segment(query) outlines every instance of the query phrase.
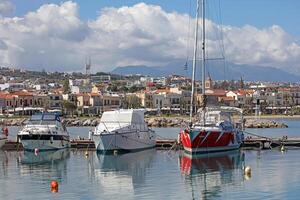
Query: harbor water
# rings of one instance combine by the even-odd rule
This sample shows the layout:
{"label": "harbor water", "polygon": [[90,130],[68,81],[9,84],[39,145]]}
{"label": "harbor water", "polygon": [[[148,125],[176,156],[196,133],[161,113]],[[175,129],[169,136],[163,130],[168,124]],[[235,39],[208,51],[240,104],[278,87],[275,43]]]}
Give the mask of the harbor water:
{"label": "harbor water", "polygon": [[[84,200],[93,199],[299,199],[300,175],[300,148],[291,148],[282,153],[279,149],[265,150],[245,150],[204,155],[191,159],[190,156],[180,151],[168,151],[150,150],[119,155],[103,155],[91,151],[87,157],[84,151],[63,150],[54,152],[42,152],[37,155],[29,152],[8,152],[0,151],[0,199],[80,199]],[[290,127],[286,129],[270,129],[250,130],[256,133],[279,137],[286,135],[293,137],[300,137],[300,120],[285,120]],[[89,127],[73,127],[68,128],[73,139],[78,136],[87,138]],[[162,128],[155,131],[162,137],[175,138],[179,129]],[[59,186],[58,193],[50,193],[50,183],[53,179],[58,181]],[[250,166],[252,171],[251,176],[244,176],[243,166]],[[9,136],[13,139],[18,127],[11,127]]]}

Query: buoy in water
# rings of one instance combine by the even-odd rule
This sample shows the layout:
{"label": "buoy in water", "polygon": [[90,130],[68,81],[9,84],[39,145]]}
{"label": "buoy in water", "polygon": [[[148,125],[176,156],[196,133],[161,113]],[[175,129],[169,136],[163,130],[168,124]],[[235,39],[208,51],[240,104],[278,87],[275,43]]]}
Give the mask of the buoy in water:
{"label": "buoy in water", "polygon": [[39,153],[39,149],[37,148],[34,149],[34,154],[37,156]]}
{"label": "buoy in water", "polygon": [[58,182],[54,180],[52,180],[50,185],[51,187],[51,192],[53,193],[57,193],[58,191]]}
{"label": "buoy in water", "polygon": [[286,151],[286,149],[284,145],[282,145],[281,148],[281,152],[282,152]]}
{"label": "buoy in water", "polygon": [[246,166],[244,170],[244,174],[250,176],[251,176],[251,167],[250,166]]}

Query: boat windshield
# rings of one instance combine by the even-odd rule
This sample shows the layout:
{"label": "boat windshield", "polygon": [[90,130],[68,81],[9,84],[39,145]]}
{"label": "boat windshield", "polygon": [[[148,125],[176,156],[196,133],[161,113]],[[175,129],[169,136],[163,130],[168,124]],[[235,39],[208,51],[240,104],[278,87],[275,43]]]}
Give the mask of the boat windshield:
{"label": "boat windshield", "polygon": [[38,114],[31,116],[31,117],[29,121],[29,124],[38,125],[45,125],[54,124],[52,125],[56,124],[57,121],[59,121],[59,117],[57,115],[51,114]]}
{"label": "boat windshield", "polygon": [[[209,111],[205,113],[205,124],[208,125],[217,124],[221,122],[231,122],[231,114],[226,112],[220,111]],[[199,122],[202,123],[203,123],[203,112],[200,112],[199,115]]]}

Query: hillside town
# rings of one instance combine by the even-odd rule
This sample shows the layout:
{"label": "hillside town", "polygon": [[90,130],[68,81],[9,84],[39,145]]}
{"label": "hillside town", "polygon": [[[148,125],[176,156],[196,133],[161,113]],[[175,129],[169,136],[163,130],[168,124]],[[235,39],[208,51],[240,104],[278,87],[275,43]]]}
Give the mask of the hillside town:
{"label": "hillside town", "polygon": [[[190,97],[191,79],[187,77],[175,75],[170,75],[167,77],[152,77],[140,75],[128,75],[124,76],[102,73],[91,74],[88,72],[84,74],[80,73],[73,73],[73,74],[53,72],[54,73],[25,71],[9,68],[0,68],[0,111],[1,115],[18,115],[22,116],[44,111],[61,113],[62,115],[73,116],[99,116],[105,111],[113,110],[121,108],[145,108],[149,114],[173,114],[188,115],[190,108]],[[214,105],[219,105],[232,106],[244,109],[244,113],[248,115],[273,114],[286,114],[291,115],[300,113],[300,88],[299,84],[245,81],[241,78],[236,81],[214,81],[209,75],[204,85],[206,89],[205,95],[207,104]],[[196,105],[196,109],[200,108],[203,103],[203,96],[200,90],[202,83],[197,81],[196,85],[198,89],[195,95]]]}

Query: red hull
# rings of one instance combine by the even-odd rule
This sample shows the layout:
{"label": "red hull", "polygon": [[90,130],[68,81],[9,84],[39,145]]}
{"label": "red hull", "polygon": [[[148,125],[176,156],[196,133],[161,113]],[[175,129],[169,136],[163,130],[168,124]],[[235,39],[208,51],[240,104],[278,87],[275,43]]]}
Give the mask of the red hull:
{"label": "red hull", "polygon": [[236,142],[235,133],[231,131],[223,131],[225,132],[217,131],[200,131],[198,132],[194,130],[191,134],[189,131],[185,130],[180,133],[180,138],[184,148],[187,151],[193,153],[199,152],[199,153],[203,152],[207,152],[222,151],[235,149],[239,147],[239,144]]}

